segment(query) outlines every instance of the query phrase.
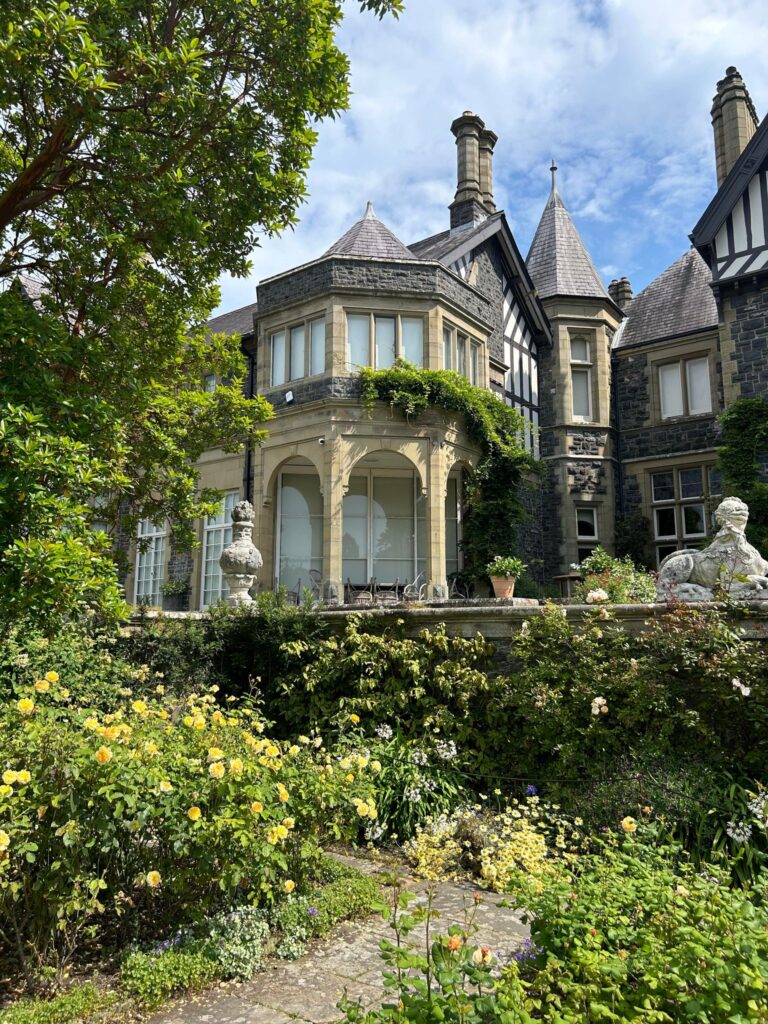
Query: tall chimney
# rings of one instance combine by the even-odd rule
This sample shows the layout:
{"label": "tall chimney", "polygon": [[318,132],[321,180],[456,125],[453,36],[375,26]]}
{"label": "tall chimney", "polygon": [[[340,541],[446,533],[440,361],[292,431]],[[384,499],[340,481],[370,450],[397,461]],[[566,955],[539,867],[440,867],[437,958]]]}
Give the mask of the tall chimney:
{"label": "tall chimney", "polygon": [[479,154],[480,188],[482,202],[488,213],[494,213],[496,208],[493,197],[493,150],[498,138],[490,129],[484,128],[479,135]]}
{"label": "tall chimney", "polygon": [[[470,111],[466,111],[452,123],[451,130],[456,138],[457,152],[457,188],[453,202],[450,206],[450,221],[452,229],[472,226],[487,217],[487,212],[483,203],[483,194],[481,190],[481,175],[480,138],[486,128],[482,119]],[[491,186],[489,177],[488,182],[489,191]]]}
{"label": "tall chimney", "polygon": [[715,145],[716,167],[718,187],[722,184],[756,130],[758,125],[758,120],[755,108],[741,75],[734,66],[726,68],[725,77],[717,83],[717,91],[713,101],[711,113]]}
{"label": "tall chimney", "polygon": [[623,276],[622,278],[612,280],[608,287],[608,291],[611,298],[618,307],[624,310],[628,307],[633,298],[633,294],[631,284],[627,277]]}

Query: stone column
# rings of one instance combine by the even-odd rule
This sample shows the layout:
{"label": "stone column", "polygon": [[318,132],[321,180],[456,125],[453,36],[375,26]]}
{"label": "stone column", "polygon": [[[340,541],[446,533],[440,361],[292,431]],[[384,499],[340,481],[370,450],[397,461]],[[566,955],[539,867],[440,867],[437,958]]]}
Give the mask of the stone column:
{"label": "stone column", "polygon": [[322,483],[324,504],[323,543],[323,598],[329,603],[344,602],[343,560],[343,499],[346,488],[344,482],[343,447],[344,443],[342,438],[328,434],[325,443],[324,474]]}
{"label": "stone column", "polygon": [[429,471],[427,497],[427,564],[426,568],[427,582],[427,599],[447,598],[445,526],[445,493],[447,484],[445,442],[441,437],[428,442],[430,449],[428,459]]}

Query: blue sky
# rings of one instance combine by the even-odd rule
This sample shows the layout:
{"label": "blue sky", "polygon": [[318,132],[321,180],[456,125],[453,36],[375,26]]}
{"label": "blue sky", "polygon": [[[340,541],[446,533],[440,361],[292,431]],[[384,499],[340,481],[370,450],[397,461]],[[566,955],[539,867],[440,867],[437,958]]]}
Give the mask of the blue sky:
{"label": "blue sky", "polygon": [[709,109],[717,81],[731,63],[741,71],[761,118],[768,112],[768,23],[765,0],[509,0],[409,0],[399,21],[360,13],[355,0],[346,0],[347,15],[338,41],[351,60],[351,108],[335,121],[322,124],[298,226],[277,239],[265,239],[253,255],[253,269],[248,280],[222,279],[221,312],[254,301],[256,281],[317,257],[361,215],[370,198],[378,215],[406,244],[446,228],[455,185],[455,143],[448,126],[465,109],[476,111],[499,137],[494,156],[495,201],[505,212],[525,256],[550,188],[549,162],[556,158],[560,191],[604,280],[627,274],[636,293],[663,270],[688,246],[688,235],[716,189]]}

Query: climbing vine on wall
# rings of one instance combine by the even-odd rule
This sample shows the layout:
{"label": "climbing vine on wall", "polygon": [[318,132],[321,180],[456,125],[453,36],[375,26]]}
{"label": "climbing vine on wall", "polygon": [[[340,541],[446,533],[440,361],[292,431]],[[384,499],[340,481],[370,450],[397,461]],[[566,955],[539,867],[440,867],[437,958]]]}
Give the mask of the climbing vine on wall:
{"label": "climbing vine on wall", "polygon": [[723,435],[723,443],[719,450],[719,463],[724,479],[724,494],[736,495],[748,504],[750,513],[747,535],[751,542],[759,548],[764,555],[768,554],[768,401],[763,398],[739,399],[719,417]]}
{"label": "climbing vine on wall", "polygon": [[463,376],[454,371],[418,369],[399,359],[393,368],[380,370],[366,368],[361,371],[363,405],[371,408],[376,401],[386,402],[408,419],[416,419],[432,407],[464,415],[469,435],[482,451],[480,463],[464,487],[465,504],[462,543],[466,572],[477,574],[497,554],[515,554],[519,524],[525,513],[521,500],[521,489],[533,484],[540,471],[540,464],[523,446],[526,422],[520,414],[497,398],[488,390],[471,385]]}

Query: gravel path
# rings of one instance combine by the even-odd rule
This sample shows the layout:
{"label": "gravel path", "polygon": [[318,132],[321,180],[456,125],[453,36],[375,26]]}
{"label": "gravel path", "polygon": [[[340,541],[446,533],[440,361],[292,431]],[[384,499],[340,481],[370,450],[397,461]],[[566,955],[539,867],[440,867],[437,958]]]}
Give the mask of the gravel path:
{"label": "gravel path", "polygon": [[[365,1005],[375,1005],[383,1000],[382,967],[378,946],[380,939],[393,936],[390,927],[377,916],[365,920],[341,925],[329,936],[311,943],[305,955],[297,961],[272,960],[266,968],[247,983],[226,983],[215,989],[171,1003],[150,1019],[150,1024],[332,1024],[340,1020],[337,1002],[345,990],[350,999],[361,999]],[[513,911],[497,906],[502,897],[485,892],[476,917],[478,931],[472,942],[508,953],[520,945],[528,931]],[[431,928],[443,931],[454,923],[464,923],[464,906],[472,903],[474,888],[463,883],[436,883],[433,906],[441,915]],[[411,878],[404,878],[405,887],[425,901],[428,884]],[[340,857],[371,874],[380,870],[375,862]],[[423,930],[416,930],[410,938],[415,945],[423,945]]]}

